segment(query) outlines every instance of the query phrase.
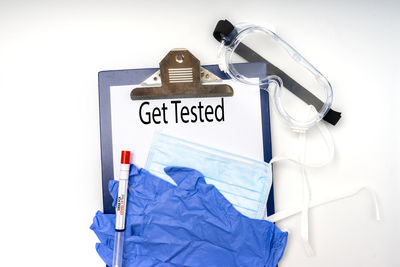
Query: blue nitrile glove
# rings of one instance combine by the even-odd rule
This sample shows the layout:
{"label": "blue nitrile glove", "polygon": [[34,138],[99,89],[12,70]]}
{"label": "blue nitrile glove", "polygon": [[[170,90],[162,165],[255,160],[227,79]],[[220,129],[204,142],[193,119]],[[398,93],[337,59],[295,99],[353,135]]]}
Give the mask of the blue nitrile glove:
{"label": "blue nitrile glove", "polygon": [[[176,182],[177,187],[151,174],[143,169],[138,169],[132,164],[130,174],[124,250],[124,266],[249,266],[253,267],[260,266],[275,267],[282,256],[286,245],[287,233],[281,232],[273,223],[263,220],[250,219],[239,213],[234,208],[213,185],[206,184],[202,174],[195,170],[181,167],[171,167],[165,168],[165,172]],[[115,215],[97,213],[91,227],[102,243],[96,245],[98,253],[109,266],[112,262]],[[111,181],[109,186],[112,197],[117,199],[118,181]]]}

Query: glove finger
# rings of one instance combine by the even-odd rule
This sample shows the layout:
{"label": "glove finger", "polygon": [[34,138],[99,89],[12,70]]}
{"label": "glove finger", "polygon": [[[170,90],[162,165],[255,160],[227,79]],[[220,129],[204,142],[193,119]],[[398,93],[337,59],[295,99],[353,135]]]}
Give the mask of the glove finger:
{"label": "glove finger", "polygon": [[134,174],[129,177],[130,194],[133,191],[134,196],[138,196],[147,199],[153,199],[159,195],[171,189],[175,188],[175,186],[168,182],[152,174],[144,169],[140,169]]}
{"label": "glove finger", "polygon": [[[169,190],[175,188],[175,186],[166,181],[165,181],[143,169],[139,169],[133,164],[130,165],[129,187],[127,211],[127,214],[141,214],[143,210],[148,204],[149,202],[154,200],[160,195]],[[112,205],[115,207],[117,204],[119,181],[115,180],[109,180],[109,192],[113,199]]]}
{"label": "glove finger", "polygon": [[178,186],[178,188],[186,190],[193,190],[197,188],[199,184],[206,184],[204,177],[199,171],[189,168],[172,166],[174,167],[168,167],[164,168],[165,173],[171,177],[175,182]]}
{"label": "glove finger", "polygon": [[124,262],[124,266],[129,267],[150,267],[148,266],[155,267],[189,267],[188,265],[184,265],[173,263],[164,262],[152,257],[146,256],[137,256],[133,259],[127,258]]}
{"label": "glove finger", "polygon": [[130,259],[136,257],[149,257],[164,262],[168,261],[171,257],[171,255],[176,255],[180,254],[183,250],[189,246],[191,242],[187,240],[169,240],[167,243],[165,240],[156,238],[150,238],[139,236],[130,236],[128,239],[126,236],[125,243],[124,254],[125,258]]}
{"label": "glove finger", "polygon": [[103,243],[97,243],[96,246],[96,250],[99,255],[106,264],[108,266],[112,266],[113,253],[113,249]]}
{"label": "glove finger", "polygon": [[102,243],[108,243],[113,239],[115,231],[115,215],[113,214],[103,214],[102,212],[98,211],[93,219],[93,223],[90,227],[90,229],[94,231],[97,236]]}
{"label": "glove finger", "polygon": [[124,267],[147,267],[151,266],[152,267],[189,267],[184,265],[179,264],[163,262],[153,257],[140,255],[133,258],[129,257],[125,259],[124,260]]}
{"label": "glove finger", "polygon": [[[131,237],[130,239],[126,239],[124,245],[123,266],[130,267],[143,267],[147,266],[162,267],[170,267],[174,266],[175,267],[182,266],[184,265],[179,265],[167,263],[150,255],[151,254],[145,255],[137,255],[136,251],[141,251],[140,246],[144,246],[143,242],[147,242],[143,238],[139,237]],[[96,250],[102,259],[108,266],[112,266],[113,252],[113,248],[112,244],[98,243],[96,245]],[[131,246],[133,242],[134,246]],[[166,246],[169,244],[163,244]]]}

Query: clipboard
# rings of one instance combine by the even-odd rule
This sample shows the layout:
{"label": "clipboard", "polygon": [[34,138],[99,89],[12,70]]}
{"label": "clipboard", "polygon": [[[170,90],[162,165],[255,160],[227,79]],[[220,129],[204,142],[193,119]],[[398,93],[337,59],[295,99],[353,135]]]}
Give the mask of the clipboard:
{"label": "clipboard", "polygon": [[[118,159],[113,148],[113,143],[120,139],[116,137],[117,133],[121,134],[121,129],[116,130],[115,121],[120,120],[123,115],[116,116],[117,111],[112,111],[121,108],[117,99],[123,99],[128,106],[128,96],[130,103],[134,103],[132,95],[133,90],[144,81],[154,80],[154,77],[159,77],[159,68],[146,68],[140,69],[102,71],[98,73],[99,95],[100,131],[102,175],[103,207],[103,212],[107,214],[115,213],[115,209],[112,205],[112,199],[108,190],[108,184],[110,180],[114,178],[116,166],[118,166]],[[269,96],[267,90],[259,90],[255,88],[259,97],[258,103],[251,108],[259,109],[260,114],[259,124],[261,145],[260,150],[262,155],[260,160],[269,162],[272,157],[271,135],[270,126]],[[267,67],[265,62],[259,63],[241,63],[236,67],[241,68],[241,73],[246,73],[253,78],[266,77]],[[239,85],[231,80],[226,74],[219,69],[218,65],[205,65],[200,68],[209,74],[213,75],[222,80],[221,84],[232,83],[234,97],[239,93],[234,91]],[[197,99],[202,99],[216,103],[215,101],[229,102],[230,95],[211,98],[212,94],[203,94]],[[274,213],[274,201],[273,186],[271,188],[267,203],[267,214],[270,215]],[[183,99],[188,97],[193,98],[193,91],[189,95],[176,94],[173,99]],[[221,124],[212,124],[201,126],[213,132],[213,125],[217,128],[221,129]],[[126,129],[131,128],[131,134],[135,130],[131,123],[127,123]],[[159,101],[165,101],[168,97],[168,93],[165,97],[160,97]],[[123,114],[127,113],[124,109],[117,114]],[[223,95],[228,91],[216,91]],[[135,147],[126,149],[132,149],[135,159]],[[136,101],[138,103],[144,103],[145,99]],[[135,114],[129,114],[127,115],[130,119]],[[251,133],[249,133],[248,138],[252,138]],[[121,96],[119,92],[125,92]],[[144,125],[137,125],[138,128]],[[124,138],[129,140],[129,136]],[[233,151],[234,153],[239,154],[238,152]],[[175,84],[183,84],[179,82]],[[129,91],[129,95],[125,94]],[[117,94],[117,98],[113,95]]]}

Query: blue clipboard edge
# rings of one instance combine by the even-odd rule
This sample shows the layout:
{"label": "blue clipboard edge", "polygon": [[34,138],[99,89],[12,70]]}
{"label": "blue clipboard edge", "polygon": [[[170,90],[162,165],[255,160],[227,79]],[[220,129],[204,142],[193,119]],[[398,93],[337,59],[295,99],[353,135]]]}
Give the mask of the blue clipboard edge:
{"label": "blue clipboard edge", "polygon": [[[113,201],[108,190],[108,183],[114,177],[113,162],[112,137],[111,118],[110,91],[110,86],[117,86],[139,84],[144,80],[160,69],[158,68],[144,68],[142,69],[118,70],[102,71],[98,73],[99,97],[100,131],[101,156],[102,170],[102,180],[103,210],[105,214],[115,213],[115,209],[111,205]],[[272,151],[270,117],[269,96],[267,90],[260,90],[260,104],[262,121],[263,141],[264,161],[269,162],[272,157]],[[267,71],[267,64],[261,63],[243,63],[237,66],[240,72],[248,75],[248,77],[266,77]],[[203,67],[224,80],[230,79],[226,74],[219,69],[218,65],[204,65]],[[272,185],[267,203],[267,215],[274,214],[274,190]]]}

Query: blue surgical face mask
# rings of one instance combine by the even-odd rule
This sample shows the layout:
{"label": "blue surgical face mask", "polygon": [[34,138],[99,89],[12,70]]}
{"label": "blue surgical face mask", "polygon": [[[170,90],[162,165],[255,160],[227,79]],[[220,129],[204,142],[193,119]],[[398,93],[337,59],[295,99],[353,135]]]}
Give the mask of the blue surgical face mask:
{"label": "blue surgical face mask", "polygon": [[201,172],[204,176],[207,183],[212,184],[224,195],[227,200],[231,202],[238,211],[251,218],[261,219],[263,216],[272,181],[271,165],[264,162],[258,161],[201,145],[160,133],[155,134],[146,162],[145,169],[158,176],[174,184],[173,180],[164,172],[164,168],[168,166],[180,166],[192,168]]}

